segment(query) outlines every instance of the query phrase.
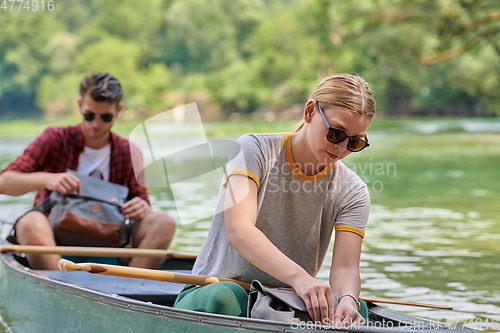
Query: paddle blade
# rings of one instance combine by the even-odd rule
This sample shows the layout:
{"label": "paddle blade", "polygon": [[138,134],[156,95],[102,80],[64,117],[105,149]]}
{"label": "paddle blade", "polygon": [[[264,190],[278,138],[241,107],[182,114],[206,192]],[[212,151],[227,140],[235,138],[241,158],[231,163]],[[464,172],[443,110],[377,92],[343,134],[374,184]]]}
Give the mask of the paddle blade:
{"label": "paddle blade", "polygon": [[58,265],[59,269],[63,271],[70,272],[78,270],[82,270],[90,273],[97,274],[101,274],[107,272],[106,268],[103,267],[97,264],[76,264],[68,260],[64,259],[60,259],[58,263]]}
{"label": "paddle blade", "polygon": [[84,269],[78,265],[68,260],[64,259],[60,259],[58,263],[58,265],[59,269],[63,271],[70,272],[78,270],[86,270]]}

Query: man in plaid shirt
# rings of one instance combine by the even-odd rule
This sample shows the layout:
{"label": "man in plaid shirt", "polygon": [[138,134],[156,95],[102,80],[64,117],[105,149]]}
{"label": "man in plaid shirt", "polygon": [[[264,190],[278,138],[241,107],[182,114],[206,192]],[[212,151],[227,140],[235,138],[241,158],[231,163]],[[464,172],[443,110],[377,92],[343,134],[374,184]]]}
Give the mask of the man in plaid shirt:
{"label": "man in plaid shirt", "polygon": [[[99,177],[107,181],[129,187],[129,196],[121,208],[123,214],[134,222],[129,246],[138,248],[167,249],[175,232],[175,222],[168,214],[161,212],[153,212],[149,204],[148,193],[141,174],[137,178],[134,172],[133,163],[142,163],[142,156],[138,148],[127,140],[109,131],[123,107],[121,86],[117,79],[106,73],[99,73],[83,78],[80,85],[80,98],[77,104],[84,120],[79,125],[65,127],[49,128],[31,142],[22,155],[4,169],[0,175],[0,193],[15,196],[37,190],[35,204],[41,203],[53,190],[63,194],[80,191],[80,180],[66,170],[76,170],[80,173]],[[46,214],[36,211],[30,211],[17,221],[14,228],[17,241],[22,245],[56,246],[56,240]],[[60,256],[53,254],[28,254],[28,261],[33,269],[56,269]],[[135,257],[127,264],[134,267],[151,268],[158,268],[162,259],[155,258]]]}

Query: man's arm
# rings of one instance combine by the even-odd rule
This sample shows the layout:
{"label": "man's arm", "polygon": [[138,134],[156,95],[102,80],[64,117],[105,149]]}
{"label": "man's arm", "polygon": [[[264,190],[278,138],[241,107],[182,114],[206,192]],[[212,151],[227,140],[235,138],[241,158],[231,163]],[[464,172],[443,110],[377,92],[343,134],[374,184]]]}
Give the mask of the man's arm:
{"label": "man's arm", "polygon": [[71,192],[80,192],[80,182],[78,178],[69,173],[54,173],[40,172],[26,173],[15,171],[5,171],[0,174],[0,194],[15,196],[21,195],[33,191],[41,189],[47,189],[51,191],[57,191],[63,194]]}
{"label": "man's arm", "polygon": [[62,138],[54,128],[48,128],[31,142],[20,156],[0,173],[0,194],[15,196],[21,195],[35,190],[46,189],[50,191],[57,191],[63,194],[71,192],[80,192],[80,182],[78,178],[66,172],[60,173],[54,173],[46,172],[48,165],[55,160],[59,159],[50,152],[61,152],[63,148],[61,144]]}
{"label": "man's arm", "polygon": [[122,205],[121,210],[125,217],[135,221],[140,221],[148,214],[152,212],[152,209],[149,202],[147,187],[144,185],[145,181],[143,170],[143,157],[140,149],[131,142],[127,142],[130,153],[130,160],[127,160],[127,166],[125,169],[124,184],[128,186],[129,190],[128,201]]}
{"label": "man's arm", "polygon": [[128,163],[128,169],[126,169],[127,174],[126,178],[126,183],[129,188],[129,194],[128,199],[130,200],[136,197],[143,199],[146,203],[150,204],[148,195],[148,191],[145,182],[145,178],[143,160],[143,156],[140,150],[137,146],[130,142],[130,155],[131,159]]}

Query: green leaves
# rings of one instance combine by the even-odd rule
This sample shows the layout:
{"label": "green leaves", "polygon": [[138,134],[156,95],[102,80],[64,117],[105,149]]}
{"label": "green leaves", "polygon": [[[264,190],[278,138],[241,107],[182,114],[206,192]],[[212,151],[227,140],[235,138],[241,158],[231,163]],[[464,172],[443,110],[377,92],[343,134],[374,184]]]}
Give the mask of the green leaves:
{"label": "green leaves", "polygon": [[0,53],[0,113],[8,111],[27,112],[38,106],[47,114],[65,115],[74,111],[79,79],[90,72],[107,71],[117,76],[124,85],[124,100],[131,116],[150,116],[175,105],[197,101],[200,109],[214,115],[225,116],[233,112],[250,112],[265,107],[275,110],[303,101],[322,77],[339,73],[360,74],[368,81],[376,97],[379,112],[394,115],[430,114],[437,115],[498,115],[500,63],[500,6],[497,1],[480,1],[450,0],[437,2],[424,0],[359,0],[354,2],[335,0],[167,0],[127,0],[116,2],[101,0],[75,0],[59,3],[53,12],[10,12],[1,16]]}

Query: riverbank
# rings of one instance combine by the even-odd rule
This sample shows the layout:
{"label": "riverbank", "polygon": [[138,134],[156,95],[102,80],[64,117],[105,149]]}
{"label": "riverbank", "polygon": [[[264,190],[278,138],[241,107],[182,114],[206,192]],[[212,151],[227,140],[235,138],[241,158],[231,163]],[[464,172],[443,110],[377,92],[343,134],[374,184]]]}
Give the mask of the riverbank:
{"label": "riverbank", "polygon": [[[401,131],[428,134],[440,132],[471,132],[500,133],[500,118],[438,118],[375,118],[369,131]],[[205,131],[207,136],[215,137],[226,136],[235,136],[247,133],[285,132],[292,131],[300,119],[272,121],[267,121],[263,119],[247,119],[243,117],[237,120],[226,120],[210,122],[204,122]],[[56,120],[40,119],[0,120],[0,136],[18,136],[22,135],[33,136],[38,134],[45,128],[49,126],[64,126],[78,123],[81,118],[74,116]],[[117,119],[113,127],[114,132],[126,136],[137,126],[141,124],[141,120],[129,120]]]}
{"label": "riverbank", "polygon": [[[279,121],[275,121],[269,122],[264,120],[246,119],[241,119],[234,121],[229,120],[212,122],[204,122],[204,126],[207,136],[217,137],[218,136],[232,136],[252,132],[258,133],[291,131],[298,122],[297,120]],[[67,118],[54,120],[42,119],[21,119],[4,121],[0,119],[0,136],[10,137],[13,136],[35,136],[50,126],[64,126],[76,124],[80,122],[79,117],[69,117]],[[142,121],[117,119],[113,127],[113,131],[121,135],[126,136],[136,127],[141,124]]]}

